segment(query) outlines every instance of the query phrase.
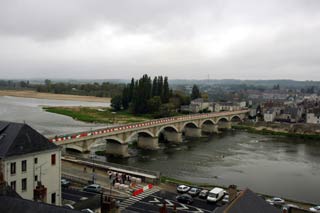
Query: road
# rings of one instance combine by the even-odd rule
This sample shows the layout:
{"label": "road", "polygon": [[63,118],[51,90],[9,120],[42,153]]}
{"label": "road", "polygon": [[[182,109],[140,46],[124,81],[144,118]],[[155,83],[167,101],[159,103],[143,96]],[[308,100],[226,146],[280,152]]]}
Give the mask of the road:
{"label": "road", "polygon": [[94,196],[97,194],[81,191],[77,189],[74,189],[62,188],[62,197],[63,199],[72,201],[77,202],[81,201],[84,197],[89,198]]}
{"label": "road", "polygon": [[219,205],[211,203],[207,203],[206,200],[198,198],[199,197],[194,198],[194,202],[190,205],[180,203],[176,201],[176,197],[178,194],[162,190],[161,191],[157,190],[153,191],[151,190],[150,192],[146,192],[136,197],[132,197],[124,201],[120,204],[120,208],[125,212],[125,210],[131,211],[144,212],[154,213],[159,212],[159,208],[163,206],[163,203],[165,203],[169,213],[170,212],[173,212],[174,205],[176,207],[177,212],[181,212],[208,213],[213,211]]}

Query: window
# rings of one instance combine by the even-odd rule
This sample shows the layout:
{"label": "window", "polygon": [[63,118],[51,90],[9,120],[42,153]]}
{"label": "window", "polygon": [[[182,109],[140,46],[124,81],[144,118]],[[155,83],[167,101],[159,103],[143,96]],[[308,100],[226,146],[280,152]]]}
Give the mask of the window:
{"label": "window", "polygon": [[34,181],[38,181],[38,175],[35,175],[34,177]]}
{"label": "window", "polygon": [[34,164],[37,164],[38,162],[38,158],[34,158]]}
{"label": "window", "polygon": [[51,157],[51,165],[55,165],[56,163],[56,154],[52,154]]}
{"label": "window", "polygon": [[16,163],[14,162],[15,163],[11,163],[10,167],[11,175],[16,174]]}
{"label": "window", "polygon": [[27,170],[27,161],[25,160],[24,159],[21,163],[21,168],[22,172],[26,172]]}
{"label": "window", "polygon": [[22,189],[22,191],[26,191],[27,189],[27,178],[23,178],[25,179],[22,179],[21,183]]}
{"label": "window", "polygon": [[16,181],[12,181],[10,184],[12,190],[16,191]]}
{"label": "window", "polygon": [[51,203],[54,204],[56,203],[56,193],[52,193],[51,196]]}

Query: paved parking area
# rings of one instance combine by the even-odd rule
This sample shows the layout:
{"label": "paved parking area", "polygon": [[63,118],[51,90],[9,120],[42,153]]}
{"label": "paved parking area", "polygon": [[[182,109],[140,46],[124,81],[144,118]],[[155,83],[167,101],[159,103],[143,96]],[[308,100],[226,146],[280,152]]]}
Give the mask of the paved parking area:
{"label": "paved parking area", "polygon": [[207,203],[206,200],[195,197],[193,203],[189,205],[180,203],[176,201],[176,196],[179,194],[161,190],[162,191],[156,190],[158,191],[151,191],[141,195],[134,197],[129,198],[129,203],[127,200],[123,201],[120,205],[121,209],[124,210],[142,212],[151,212],[149,213],[159,212],[159,208],[163,206],[163,203],[165,203],[168,210],[168,212],[172,212],[175,205],[177,212],[181,212],[208,213],[213,211],[219,205],[212,203]]}

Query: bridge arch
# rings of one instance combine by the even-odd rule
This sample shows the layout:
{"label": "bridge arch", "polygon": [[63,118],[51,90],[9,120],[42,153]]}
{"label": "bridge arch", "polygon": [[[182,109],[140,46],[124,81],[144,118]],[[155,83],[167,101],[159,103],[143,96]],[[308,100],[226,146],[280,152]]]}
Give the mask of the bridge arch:
{"label": "bridge arch", "polygon": [[198,128],[199,127],[197,123],[193,121],[187,121],[189,122],[185,122],[182,127],[182,129],[185,129],[186,127],[193,128]]}
{"label": "bridge arch", "polygon": [[65,145],[65,150],[68,151],[69,150],[79,152],[81,153],[85,151],[82,147],[75,144],[69,144]]}
{"label": "bridge arch", "polygon": [[230,121],[233,122],[241,122],[242,120],[242,119],[239,115],[235,115],[231,117]]}
{"label": "bridge arch", "polygon": [[218,118],[216,122],[217,124],[223,122],[229,122],[229,119],[226,117],[222,117]]}
{"label": "bridge arch", "polygon": [[158,131],[157,130],[156,137],[160,137],[159,136],[162,131],[167,129],[168,130],[172,130],[178,133],[179,132],[178,128],[173,125],[164,125],[166,126],[162,126]]}
{"label": "bridge arch", "polygon": [[137,137],[141,136],[154,137],[154,135],[151,131],[147,130],[138,130],[140,131],[135,131],[130,134],[126,139],[125,142],[131,141],[134,136],[139,136]]}
{"label": "bridge arch", "polygon": [[200,128],[201,127],[205,124],[211,125],[215,125],[215,123],[213,119],[207,119],[203,120],[200,124]]}

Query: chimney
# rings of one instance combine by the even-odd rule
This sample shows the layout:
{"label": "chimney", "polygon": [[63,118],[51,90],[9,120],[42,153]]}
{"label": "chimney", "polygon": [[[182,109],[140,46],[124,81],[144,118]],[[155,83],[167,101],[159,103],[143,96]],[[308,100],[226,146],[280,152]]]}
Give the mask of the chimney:
{"label": "chimney", "polygon": [[229,196],[229,203],[233,201],[237,196],[237,186],[235,185],[231,185],[228,187],[228,191],[227,189]]}

